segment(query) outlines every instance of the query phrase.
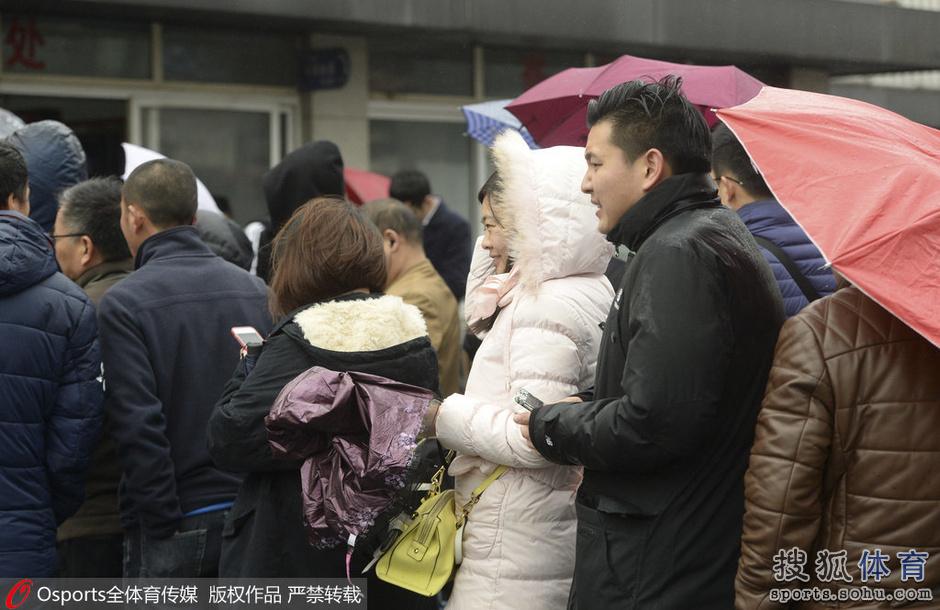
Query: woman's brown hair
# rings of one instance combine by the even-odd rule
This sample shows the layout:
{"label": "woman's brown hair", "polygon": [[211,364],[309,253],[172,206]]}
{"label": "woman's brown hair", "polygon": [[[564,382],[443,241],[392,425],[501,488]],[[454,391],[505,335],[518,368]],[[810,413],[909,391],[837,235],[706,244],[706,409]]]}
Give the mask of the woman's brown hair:
{"label": "woman's brown hair", "polygon": [[303,306],[331,299],[362,288],[376,293],[383,290],[387,273],[382,238],[377,228],[364,217],[361,212],[344,199],[336,197],[320,197],[312,200],[299,207],[275,237],[272,243],[272,263],[273,273],[270,285],[269,307],[275,318],[279,318]]}

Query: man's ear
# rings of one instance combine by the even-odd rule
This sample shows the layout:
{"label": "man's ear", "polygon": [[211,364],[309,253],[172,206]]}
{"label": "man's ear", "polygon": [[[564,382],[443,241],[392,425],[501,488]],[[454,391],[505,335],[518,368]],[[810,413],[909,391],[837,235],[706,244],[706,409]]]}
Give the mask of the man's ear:
{"label": "man's ear", "polygon": [[95,247],[93,242],[90,237],[86,235],[82,235],[80,238],[80,242],[82,247],[81,260],[82,265],[88,265],[93,259],[95,255]]}
{"label": "man's ear", "polygon": [[28,197],[25,198],[25,202],[16,197],[13,193],[9,193],[5,209],[9,210],[19,212],[25,216],[29,216],[29,212]]}
{"label": "man's ear", "polygon": [[644,172],[642,186],[644,192],[649,191],[663,180],[672,175],[671,169],[665,159],[662,152],[659,149],[653,148],[645,152],[642,158]]}
{"label": "man's ear", "polygon": [[391,229],[385,229],[383,232],[383,238],[389,242],[389,251],[393,253],[397,252],[400,248],[401,244],[401,240],[399,234],[395,231]]}
{"label": "man's ear", "polygon": [[734,207],[734,205],[737,201],[737,197],[741,189],[740,185],[732,180],[726,178],[723,181],[723,186],[725,195],[725,199],[729,207]]}
{"label": "man's ear", "polygon": [[142,210],[137,206],[133,204],[127,204],[128,219],[131,228],[133,229],[134,233],[138,233],[143,227],[146,218]]}

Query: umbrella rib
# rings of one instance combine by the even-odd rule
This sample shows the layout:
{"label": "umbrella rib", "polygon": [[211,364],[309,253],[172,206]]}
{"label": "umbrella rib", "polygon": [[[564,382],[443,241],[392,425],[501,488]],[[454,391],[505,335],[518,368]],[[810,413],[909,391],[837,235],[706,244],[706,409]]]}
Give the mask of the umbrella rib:
{"label": "umbrella rib", "polygon": [[[838,257],[838,261],[843,261],[847,259],[855,258],[859,253],[889,241],[921,225],[929,224],[934,218],[940,218],[940,208],[937,209],[901,228],[888,233],[883,234],[856,245],[840,253]],[[835,264],[836,260],[830,261]]]}

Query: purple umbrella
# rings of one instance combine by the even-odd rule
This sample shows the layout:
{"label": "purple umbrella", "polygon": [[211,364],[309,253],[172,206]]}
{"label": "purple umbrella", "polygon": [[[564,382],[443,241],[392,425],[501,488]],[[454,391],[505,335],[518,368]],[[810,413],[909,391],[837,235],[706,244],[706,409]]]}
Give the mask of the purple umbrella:
{"label": "purple umbrella", "polygon": [[317,548],[333,548],[366,533],[383,513],[390,508],[409,484],[423,418],[434,395],[430,391],[377,376],[353,372],[337,372],[314,366],[297,377],[283,388],[265,421],[271,445],[276,455],[304,460],[301,470],[303,513],[310,543]]}
{"label": "purple umbrella", "polygon": [[691,103],[697,105],[711,126],[717,120],[711,108],[723,108],[741,104],[757,95],[764,84],[734,66],[706,66],[674,63],[624,55],[608,64],[593,68],[570,68],[546,79],[526,91],[505,107],[516,116],[542,147],[561,145],[584,146],[587,135],[586,114],[589,101],[600,96],[607,89],[623,82],[634,80],[658,80],[668,75],[682,76],[682,91]]}

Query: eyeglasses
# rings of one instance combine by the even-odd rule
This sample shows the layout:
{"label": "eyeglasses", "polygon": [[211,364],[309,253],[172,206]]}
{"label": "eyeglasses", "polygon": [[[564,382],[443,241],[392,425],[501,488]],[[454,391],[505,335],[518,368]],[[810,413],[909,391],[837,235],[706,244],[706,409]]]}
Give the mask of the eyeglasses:
{"label": "eyeglasses", "polygon": [[727,175],[714,176],[714,181],[717,185],[723,177],[739,185],[744,185],[743,181],[737,179]]}
{"label": "eyeglasses", "polygon": [[62,238],[88,236],[88,233],[73,233],[54,235],[56,234],[48,234],[50,239],[54,242],[58,239]]}

